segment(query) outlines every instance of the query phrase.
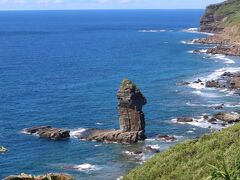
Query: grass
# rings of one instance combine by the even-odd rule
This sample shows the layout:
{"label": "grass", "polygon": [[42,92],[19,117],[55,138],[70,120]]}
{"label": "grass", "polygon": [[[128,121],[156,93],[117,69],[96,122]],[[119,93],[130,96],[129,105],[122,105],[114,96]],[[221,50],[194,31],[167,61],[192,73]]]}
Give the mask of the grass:
{"label": "grass", "polygon": [[130,80],[128,79],[124,79],[122,82],[120,89],[122,89],[122,90],[126,88],[128,85],[132,85],[133,88],[137,90],[139,90],[137,86]]}
{"label": "grass", "polygon": [[239,179],[240,159],[240,123],[233,126],[223,130],[220,132],[216,132],[209,135],[205,135],[197,140],[187,141],[179,144],[162,153],[159,154],[149,160],[141,166],[129,172],[129,174],[124,177],[124,180],[154,180],[158,179],[165,180],[184,180],[219,179],[217,180],[228,179],[223,177],[219,176],[220,174],[224,175],[229,174],[225,177],[229,177],[232,180]]}

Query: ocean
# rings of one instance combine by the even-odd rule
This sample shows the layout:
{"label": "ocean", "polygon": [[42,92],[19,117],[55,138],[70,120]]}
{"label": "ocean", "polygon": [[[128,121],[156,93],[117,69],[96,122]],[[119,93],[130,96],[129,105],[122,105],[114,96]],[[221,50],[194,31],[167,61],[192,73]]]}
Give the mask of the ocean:
{"label": "ocean", "polygon": [[[171,146],[184,140],[194,138],[211,131],[206,123],[178,124],[174,121],[177,117],[188,116],[201,119],[204,114],[211,114],[219,111],[212,108],[218,104],[225,103],[225,110],[237,110],[240,106],[239,97],[230,92],[204,88],[195,84],[188,86],[177,86],[176,83],[183,81],[193,81],[199,79],[213,78],[226,71],[238,70],[240,62],[238,58],[229,57],[218,55],[193,54],[192,50],[196,49],[205,50],[207,46],[188,42],[189,40],[207,36],[196,31],[199,26],[199,21],[204,12],[203,10],[85,10],[81,11],[24,11],[0,12],[0,144],[10,151],[0,155],[0,178],[13,174],[18,174],[23,172],[31,174],[42,174],[50,172],[59,172],[68,173],[79,179],[116,179],[125,174],[131,169],[141,164],[154,155],[146,152],[140,155],[133,155],[133,150],[141,150],[148,146],[164,151]],[[113,129],[119,128],[118,118],[117,99],[116,95],[122,81],[126,77],[132,80],[141,90],[149,102],[143,108],[145,115],[147,140],[133,145],[125,144],[111,144],[81,141],[75,138],[75,134],[90,128]],[[22,129],[40,125],[49,125],[53,127],[71,129],[71,136],[70,140],[54,141],[40,138],[22,133]],[[154,138],[159,134],[174,135],[178,139],[173,142],[162,142]]]}

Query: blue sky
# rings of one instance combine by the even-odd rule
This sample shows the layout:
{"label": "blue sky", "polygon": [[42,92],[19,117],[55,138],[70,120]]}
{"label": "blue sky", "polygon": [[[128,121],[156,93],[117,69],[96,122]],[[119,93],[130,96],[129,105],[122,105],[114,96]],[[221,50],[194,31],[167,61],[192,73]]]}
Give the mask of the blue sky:
{"label": "blue sky", "polygon": [[44,10],[55,9],[53,10],[62,9],[202,9],[206,7],[206,5],[224,1],[222,0],[0,0],[0,10]]}

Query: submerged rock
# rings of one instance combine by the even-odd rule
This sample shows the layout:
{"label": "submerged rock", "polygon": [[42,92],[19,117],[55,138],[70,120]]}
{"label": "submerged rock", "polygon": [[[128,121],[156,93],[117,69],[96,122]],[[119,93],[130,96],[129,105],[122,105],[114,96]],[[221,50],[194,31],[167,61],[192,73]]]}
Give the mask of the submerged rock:
{"label": "submerged rock", "polygon": [[0,153],[3,153],[7,151],[7,149],[5,147],[1,146],[0,147]]}
{"label": "submerged rock", "polygon": [[35,176],[22,173],[23,174],[17,175],[12,175],[5,178],[3,179],[6,180],[73,180],[75,179],[71,176],[67,174],[62,174],[52,173],[44,175],[39,176]]}
{"label": "submerged rock", "polygon": [[70,132],[69,130],[65,130],[56,128],[53,128],[49,126],[37,126],[39,127],[34,127],[26,129],[24,129],[24,132],[31,134],[36,134],[43,138],[47,138],[55,140],[58,140],[70,137]]}
{"label": "submerged rock", "polygon": [[165,135],[158,135],[158,139],[162,141],[169,142],[175,141],[177,139],[173,136]]}
{"label": "submerged rock", "polygon": [[224,108],[224,104],[219,105],[212,108],[216,109],[223,109]]}

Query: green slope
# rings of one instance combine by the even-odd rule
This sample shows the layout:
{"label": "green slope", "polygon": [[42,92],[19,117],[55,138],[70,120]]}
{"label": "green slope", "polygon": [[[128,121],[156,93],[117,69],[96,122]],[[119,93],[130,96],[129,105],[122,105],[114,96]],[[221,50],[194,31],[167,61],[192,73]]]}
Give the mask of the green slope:
{"label": "green slope", "polygon": [[[216,166],[220,170],[224,170],[224,161],[226,162],[227,170],[232,178],[234,180],[240,179],[240,166],[237,164],[240,164],[240,123],[233,126],[225,129],[220,132],[216,132],[209,135],[205,135],[201,138],[197,140],[187,141],[179,144],[162,153],[160,153],[148,161],[143,165],[133,170],[127,175],[124,178],[124,180],[153,180],[157,179],[170,180],[189,180],[196,180],[205,179],[205,180],[214,174],[220,173],[211,166]],[[219,180],[228,178],[218,178]]]}

